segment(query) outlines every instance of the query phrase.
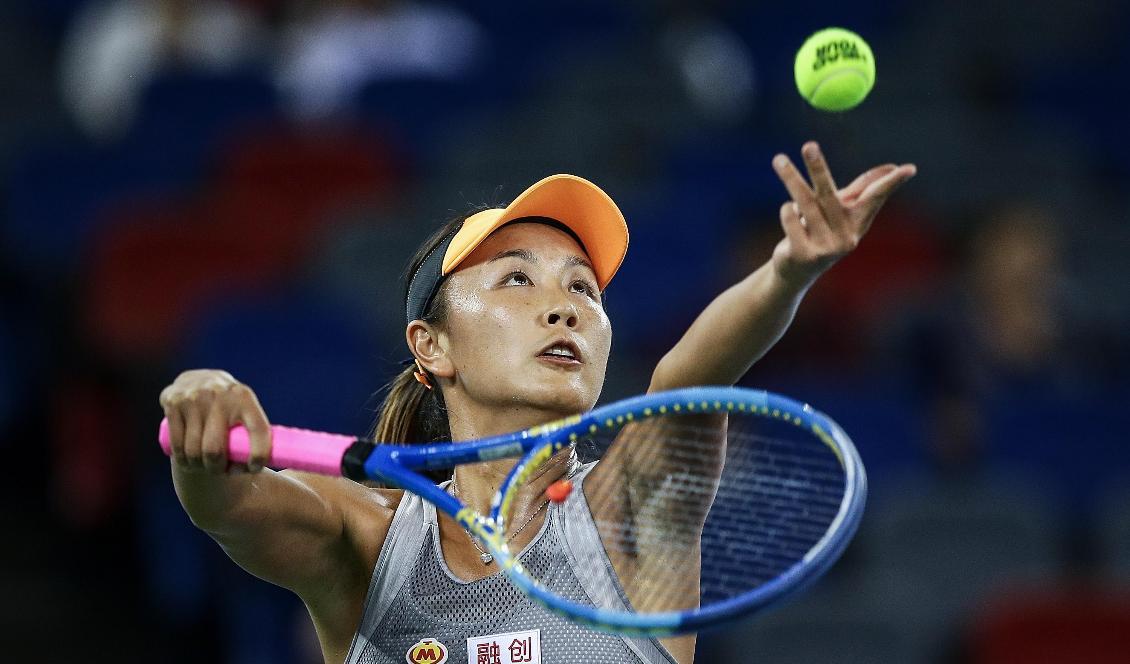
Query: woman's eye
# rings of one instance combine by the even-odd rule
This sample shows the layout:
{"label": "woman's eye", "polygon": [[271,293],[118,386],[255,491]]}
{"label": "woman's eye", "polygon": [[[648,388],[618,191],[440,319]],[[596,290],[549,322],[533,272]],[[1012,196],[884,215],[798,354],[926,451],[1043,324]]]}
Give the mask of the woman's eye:
{"label": "woman's eye", "polygon": [[526,274],[519,272],[514,272],[507,276],[505,283],[509,285],[529,285],[531,282]]}
{"label": "woman's eye", "polygon": [[594,286],[584,281],[579,281],[573,282],[572,288],[574,292],[585,294],[591,297],[595,297],[596,290]]}

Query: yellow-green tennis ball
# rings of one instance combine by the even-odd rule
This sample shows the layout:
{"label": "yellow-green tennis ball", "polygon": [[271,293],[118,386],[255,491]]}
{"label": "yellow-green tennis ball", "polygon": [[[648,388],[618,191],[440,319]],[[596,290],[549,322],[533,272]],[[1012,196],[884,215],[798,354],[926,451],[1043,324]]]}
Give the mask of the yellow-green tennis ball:
{"label": "yellow-green tennis ball", "polygon": [[812,34],[800,48],[796,56],[794,69],[796,84],[801,95],[814,107],[830,111],[845,111],[858,105],[868,95],[875,81],[875,60],[869,45],[856,33],[840,28],[828,28]]}

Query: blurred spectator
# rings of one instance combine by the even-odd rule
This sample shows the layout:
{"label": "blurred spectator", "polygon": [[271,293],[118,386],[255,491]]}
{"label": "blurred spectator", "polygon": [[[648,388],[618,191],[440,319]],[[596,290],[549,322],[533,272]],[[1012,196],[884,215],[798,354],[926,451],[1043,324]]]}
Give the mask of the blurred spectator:
{"label": "blurred spectator", "polygon": [[752,52],[735,31],[718,18],[704,13],[696,6],[689,6],[677,12],[663,14],[668,18],[661,37],[667,57],[674,62],[686,91],[700,115],[709,122],[722,125],[735,125],[747,119],[755,102],[756,69]]}
{"label": "blurred spectator", "polygon": [[[1087,303],[1069,301],[1071,280],[1053,214],[1047,208],[1021,201],[990,210],[969,238],[964,274],[952,284],[958,291],[947,305],[938,305],[934,319],[919,329],[913,340],[919,384],[928,412],[932,458],[945,474],[959,479],[986,472],[999,479],[1003,473],[1031,473],[1040,479],[1043,493],[1077,513],[1090,508],[1096,488],[1130,458],[1116,433],[1128,426],[1126,413],[1108,406],[1110,396],[1126,389],[1125,376],[1119,385],[1103,379],[1102,357],[1093,357],[1093,332],[1080,322]],[[1087,558],[1087,543],[1081,539],[1072,555]]]}
{"label": "blurred spectator", "polygon": [[1066,359],[1060,344],[1064,341],[1064,313],[1061,285],[1065,280],[1054,223],[1048,210],[1030,204],[1020,203],[1004,207],[988,219],[986,225],[974,236],[969,263],[972,332],[985,358],[1002,371],[1023,373],[1049,368]]}
{"label": "blurred spectator", "polygon": [[474,67],[485,38],[477,24],[460,10],[441,5],[393,0],[338,0],[334,2],[313,2],[302,8],[285,39],[278,71],[279,85],[290,98],[292,109],[301,116],[314,117],[327,115],[347,105],[364,84],[383,79],[411,77],[456,78]]}
{"label": "blurred spectator", "polygon": [[1037,382],[1052,381],[1070,368],[1068,349],[1063,346],[1065,326],[1061,284],[1065,281],[1058,238],[1049,211],[1030,203],[1012,203],[988,212],[967,239],[963,267],[950,281],[951,292],[940,295],[911,336],[913,364],[918,370],[918,381],[931,411],[931,455],[940,470],[971,470],[983,461],[985,399],[1006,393],[1028,378]]}
{"label": "blurred spectator", "polygon": [[140,95],[147,83],[165,70],[179,67],[210,71],[223,71],[248,63],[262,54],[264,35],[255,13],[235,2],[224,0],[114,0],[87,3],[76,15],[65,38],[61,56],[61,81],[64,100],[79,127],[90,136],[99,139],[112,139],[129,128]]}

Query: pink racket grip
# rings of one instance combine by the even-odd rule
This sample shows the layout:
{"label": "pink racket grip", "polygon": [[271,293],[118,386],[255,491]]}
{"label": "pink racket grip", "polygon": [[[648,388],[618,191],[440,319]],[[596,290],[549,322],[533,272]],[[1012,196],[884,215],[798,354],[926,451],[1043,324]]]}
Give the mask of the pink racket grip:
{"label": "pink racket grip", "polygon": [[[271,425],[271,452],[266,466],[278,469],[287,468],[334,476],[342,475],[342,463],[345,452],[355,441],[353,437],[276,425]],[[229,460],[238,463],[246,463],[250,455],[250,436],[246,428],[238,424],[229,431]],[[160,423],[158,440],[166,455],[170,455],[170,437],[167,418]]]}

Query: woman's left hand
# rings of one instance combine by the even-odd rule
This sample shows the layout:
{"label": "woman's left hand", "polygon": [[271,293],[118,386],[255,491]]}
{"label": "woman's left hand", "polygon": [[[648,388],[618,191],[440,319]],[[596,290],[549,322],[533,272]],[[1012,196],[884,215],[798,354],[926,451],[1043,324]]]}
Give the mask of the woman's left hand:
{"label": "woman's left hand", "polygon": [[868,230],[874,218],[889,196],[900,186],[916,174],[916,165],[885,164],[868,170],[843,189],[838,190],[817,142],[807,142],[801,150],[812,185],[807,182],[786,155],[778,154],[772,165],[793,199],[781,206],[780,217],[785,237],[775,248],[772,261],[777,273],[787,282],[806,288],[836,262],[855,248]]}

